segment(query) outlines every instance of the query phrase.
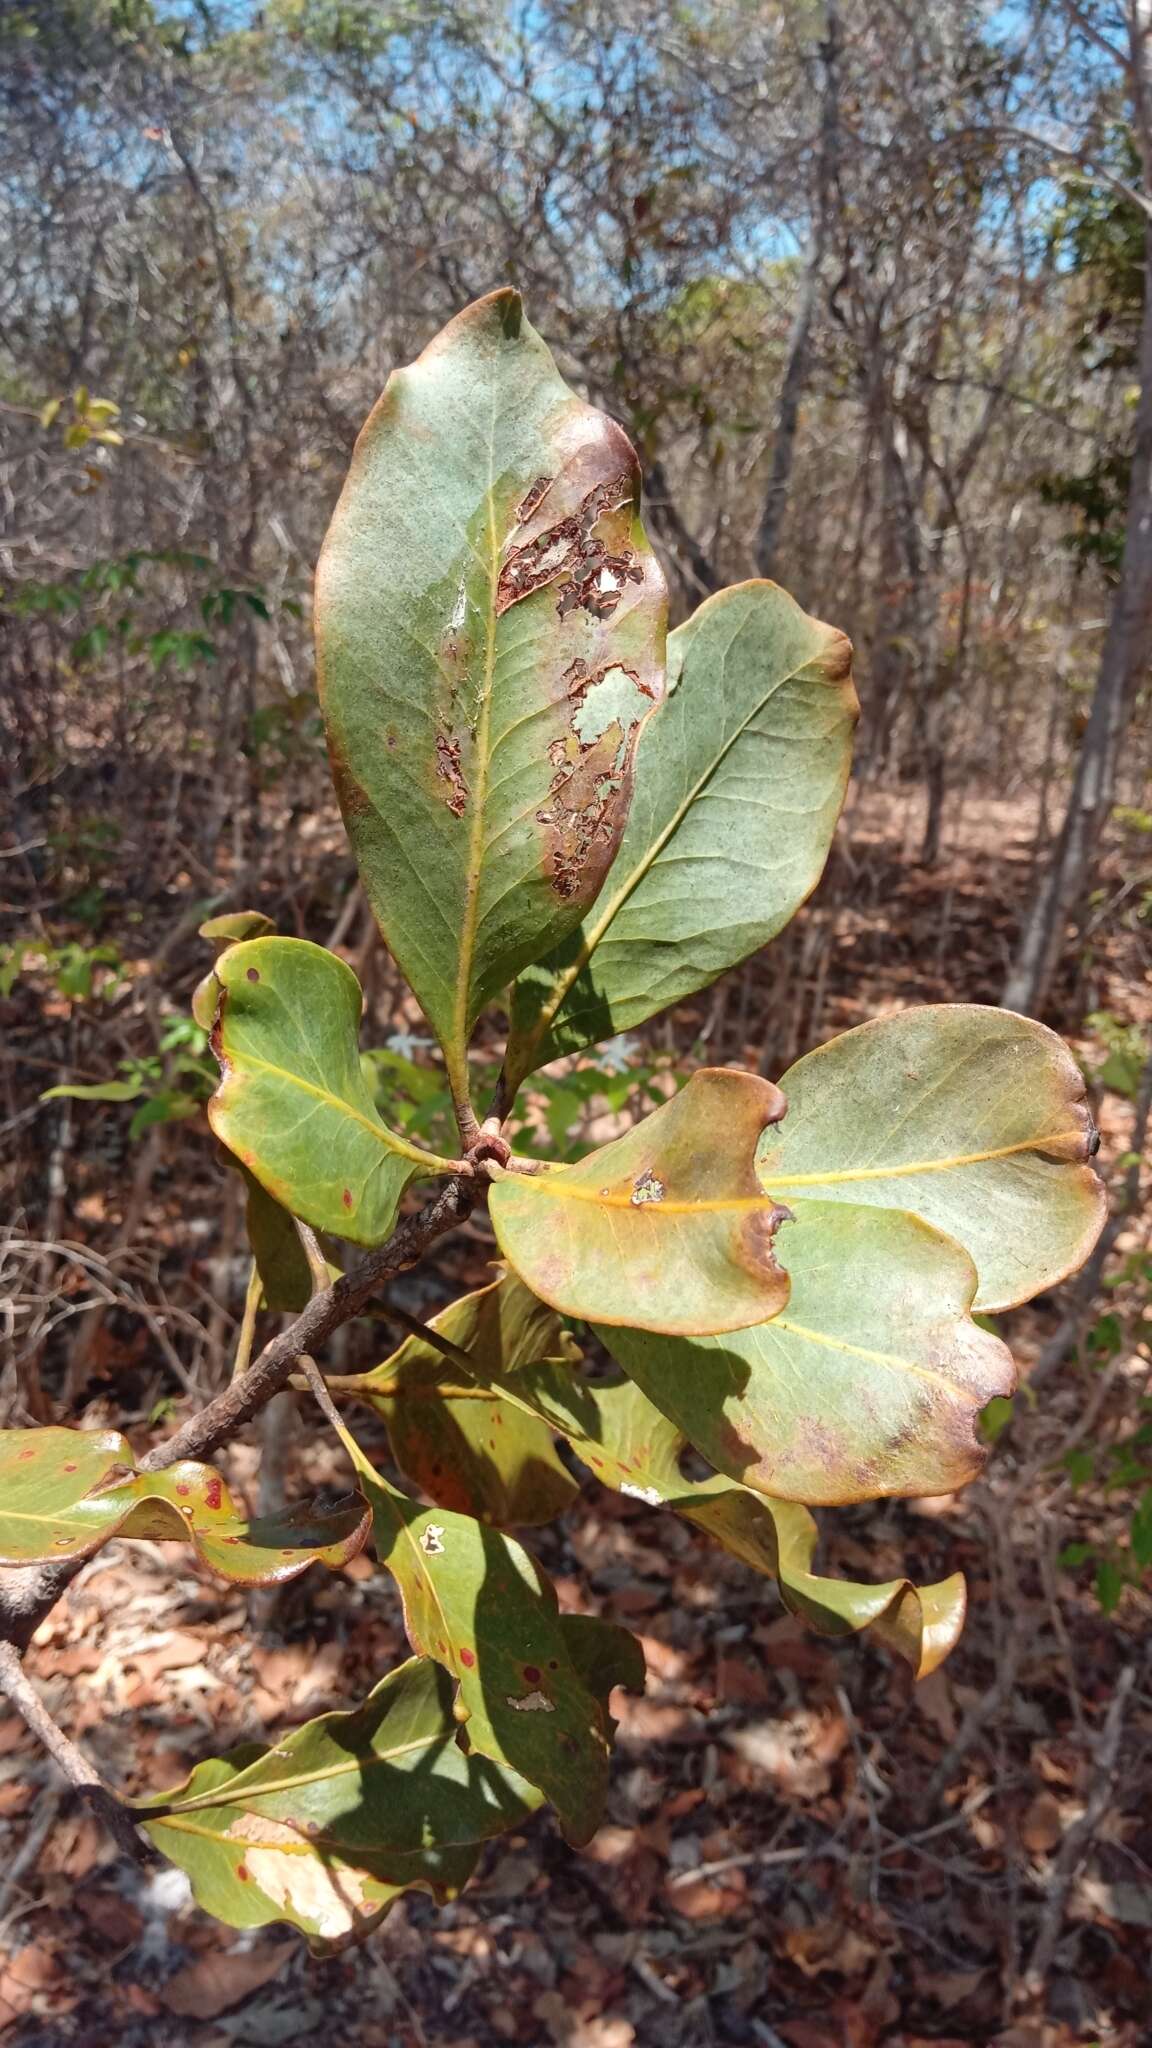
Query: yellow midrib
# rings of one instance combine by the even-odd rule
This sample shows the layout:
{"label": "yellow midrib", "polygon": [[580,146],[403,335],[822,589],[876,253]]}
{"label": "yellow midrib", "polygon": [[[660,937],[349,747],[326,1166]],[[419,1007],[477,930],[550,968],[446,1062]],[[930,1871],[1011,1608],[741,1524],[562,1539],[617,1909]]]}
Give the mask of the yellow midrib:
{"label": "yellow midrib", "polygon": [[496,609],[500,548],[495,519],[494,486],[494,453],[496,394],[493,390],[493,417],[489,437],[488,487],[486,496],[489,550],[489,585],[487,609],[484,685],[478,713],[473,754],[474,780],[464,907],[453,1009],[453,1043],[445,1050],[454,1090],[466,1092],[465,1050],[469,1034],[468,1002],[479,913],[479,888],[484,839],[491,701],[495,668],[497,625]]}
{"label": "yellow midrib", "polygon": [[1035,1136],[1004,1146],[933,1160],[865,1167],[840,1169],[811,1174],[785,1172],[777,1178],[773,1175],[773,1185],[781,1188],[834,1184],[873,1179],[899,1178],[907,1175],[940,1172],[1072,1142],[1081,1146],[1084,1134],[1079,1130]]}
{"label": "yellow midrib", "polygon": [[[451,1739],[444,1731],[434,1736],[424,1736],[381,1753],[374,1751],[364,1758],[351,1757],[344,1762],[275,1779],[253,1790],[250,1785],[238,1788],[222,1787],[217,1791],[200,1793],[180,1809],[180,1815],[230,1805],[244,1807],[246,1799],[262,1799],[371,1768]],[[176,1824],[177,1816],[163,1815],[164,1824]]]}
{"label": "yellow midrib", "polygon": [[381,1121],[375,1121],[346,1100],[290,1071],[251,1052],[244,1050],[230,1055],[234,1071],[241,1077],[244,1069],[254,1068],[284,1082],[348,1116],[357,1122],[388,1150],[438,1170],[451,1171],[452,1162],[412,1144],[394,1132]]}
{"label": "yellow midrib", "polygon": [[749,1212],[768,1206],[776,1196],[792,1188],[829,1185],[947,1171],[1083,1138],[1078,1130],[1019,1141],[1008,1146],[934,1160],[835,1170],[810,1174],[786,1173],[772,1177],[771,1190],[755,1197],[649,1200],[636,1204],[629,1193],[607,1194],[567,1181],[563,1171],[543,1176],[502,1174],[497,1186],[512,1183],[518,1187],[550,1192],[565,1200],[584,1201],[606,1209],[631,1209],[638,1212],[669,1215],[718,1212]]}
{"label": "yellow midrib", "polygon": [[930,1385],[941,1389],[962,1406],[971,1399],[962,1388],[942,1374],[904,1358],[854,1344],[849,1341],[817,1331],[791,1321],[785,1314],[774,1318],[763,1327],[773,1333],[778,1331],[801,1340],[885,1367],[894,1372],[915,1377]]}

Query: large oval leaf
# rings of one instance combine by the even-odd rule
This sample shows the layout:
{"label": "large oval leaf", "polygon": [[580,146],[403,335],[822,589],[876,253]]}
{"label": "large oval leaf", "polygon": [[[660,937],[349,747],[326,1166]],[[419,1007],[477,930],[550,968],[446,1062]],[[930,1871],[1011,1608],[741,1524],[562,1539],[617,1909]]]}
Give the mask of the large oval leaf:
{"label": "large oval leaf", "polygon": [[1084,1081],[1064,1043],[1043,1025],[1009,1012],[975,1005],[933,1005],[908,1010],[861,1025],[803,1058],[781,1078],[790,1108],[786,1123],[763,1138],[758,1161],[762,1182],[779,1200],[790,1205],[794,1195],[912,1211],[958,1240],[970,1252],[979,1273],[976,1308],[991,1313],[1026,1300],[1074,1271],[1090,1252],[1107,1214],[1105,1190],[1087,1162],[1097,1147],[1096,1133],[1084,1100]]}
{"label": "large oval leaf", "polygon": [[[184,1785],[138,1804],[141,1823],[156,1847],[189,1875],[198,1904],[232,1926],[251,1927],[282,1919],[302,1929],[317,1949],[364,1938],[405,1888],[421,1886],[442,1902],[456,1895],[471,1874],[481,1843],[525,1819],[542,1804],[539,1790],[511,1769],[471,1750],[454,1711],[452,1680],[433,1660],[413,1658],[392,1671],[355,1710],[329,1713],[284,1734],[270,1748],[252,1744],[198,1765]],[[597,1700],[607,1728],[609,1692],[618,1683],[642,1690],[645,1666],[633,1637],[592,1617],[565,1616],[559,1624],[565,1650]]]}
{"label": "large oval leaf", "polygon": [[500,290],[464,310],[408,368],[394,372],[361,437],[318,566],[316,609],[320,686],[334,777],[366,890],[383,932],[442,1043],[458,1098],[466,1096],[465,1044],[478,1013],[523,967],[573,929],[601,888],[628,812],[636,734],[662,691],[666,602],[663,580],[639,522],[640,472],[622,429],[570,392],[512,290]]}
{"label": "large oval leaf", "polygon": [[415,1176],[449,1170],[451,1163],[421,1150],[382,1123],[361,1070],[357,1043],[362,1003],[361,988],[350,968],[321,947],[296,939],[266,937],[228,947],[214,967],[220,993],[211,1042],[223,1075],[207,1109],[212,1128],[277,1202],[312,1226],[359,1244],[376,1245],[391,1233],[402,1193]]}
{"label": "large oval leaf", "polygon": [[668,641],[668,696],[640,735],[634,798],[620,848],[600,896],[578,930],[545,960],[526,969],[514,989],[506,1077],[511,1090],[536,1066],[612,1034],[634,1028],[661,1009],[696,991],[776,936],[820,878],[845,791],[857,705],[845,636],[808,616],[778,585],[748,581],[710,597]]}
{"label": "large oval leaf", "polygon": [[141,1804],[141,1823],[155,1846],[189,1875],[198,1904],[232,1926],[254,1926],[286,1919],[320,1944],[368,1933],[402,1890],[418,1884],[442,1901],[455,1895],[471,1873],[480,1843],[525,1818],[541,1802],[538,1791],[515,1773],[461,1748],[453,1715],[451,1680],[432,1660],[412,1659],[389,1674],[356,1710],[329,1713],[288,1732],[268,1749],[251,1746],[199,1765],[182,1787]]}
{"label": "large oval leaf", "polygon": [[918,1678],[937,1668],[958,1640],[965,1614],[965,1588],[962,1574],[920,1589],[906,1578],[874,1585],[831,1579],[812,1572],[818,1534],[814,1519],[804,1506],[765,1496],[720,1476],[694,1482],[684,1478],[679,1461],[688,1439],[631,1381],[619,1386],[581,1389],[594,1409],[590,1420],[583,1402],[579,1424],[568,1421],[567,1437],[578,1456],[601,1480],[627,1496],[676,1511],[754,1569],[777,1580],[785,1605],[822,1634],[836,1637],[868,1628],[909,1663]]}
{"label": "large oval leaf", "polygon": [[975,1427],[981,1407],[1016,1384],[1011,1355],[1000,1341],[970,1320],[976,1278],[973,1262],[959,1245],[909,1213],[797,1199],[783,1250],[792,1289],[786,1307],[771,1320],[728,1336],[675,1341],[635,1329],[603,1328],[599,1334],[626,1372],[718,1470],[766,1494],[800,1502],[832,1504],[896,1494],[930,1494],[948,1492],[974,1478],[987,1454]]}
{"label": "large oval leaf", "polygon": [[760,1134],[785,1112],[784,1097],[770,1083],[735,1069],[700,1069],[682,1091],[624,1136],[572,1166],[533,1175],[501,1173],[491,1191],[489,1211],[501,1250],[535,1293],[564,1313],[651,1330],[686,1333],[738,1330],[774,1313],[787,1298],[787,1279],[774,1258],[773,1238],[784,1211],[763,1196],[752,1161]]}
{"label": "large oval leaf", "polygon": [[434,1503],[503,1528],[548,1523],[570,1506],[579,1489],[558,1457],[549,1425],[503,1395],[505,1384],[522,1397],[541,1378],[570,1378],[570,1346],[555,1312],[532,1295],[515,1274],[507,1273],[484,1288],[464,1296],[430,1319],[430,1329],[468,1355],[472,1376],[462,1383],[463,1371],[427,1340],[413,1335],[372,1372],[349,1381],[344,1388],[382,1414],[397,1465]]}
{"label": "large oval leaf", "polygon": [[338,1569],[363,1548],[372,1525],[368,1504],[358,1493],[328,1508],[302,1503],[252,1522],[239,1513],[219,1473],[211,1466],[185,1460],[157,1473],[135,1472],[131,1443],[116,1432],[87,1432],[53,1427],[0,1432],[0,1565],[11,1566],[89,1555],[113,1537],[190,1541],[208,1569],[238,1584],[286,1583],[317,1561]]}

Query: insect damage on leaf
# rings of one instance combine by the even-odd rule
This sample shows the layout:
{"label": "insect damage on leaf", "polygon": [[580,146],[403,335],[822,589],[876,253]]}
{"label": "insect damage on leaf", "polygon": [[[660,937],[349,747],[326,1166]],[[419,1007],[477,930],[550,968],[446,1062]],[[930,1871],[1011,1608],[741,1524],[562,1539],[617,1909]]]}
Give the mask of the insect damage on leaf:
{"label": "insect damage on leaf", "polygon": [[507,289],[465,310],[409,367],[395,370],[363,433],[317,571],[319,682],[337,788],[374,914],[448,1056],[454,1089],[465,1094],[464,1048],[477,1017],[528,962],[567,936],[600,889],[626,823],[638,733],[663,689],[666,596],[662,575],[640,525],[640,465],[622,428],[572,393]]}
{"label": "insect damage on leaf", "polygon": [[436,773],[447,785],[444,801],[454,816],[462,818],[467,807],[468,793],[467,785],[460,766],[460,742],[452,734],[440,732],[436,739]]}
{"label": "insect damage on leaf", "polygon": [[[612,617],[626,582],[643,583],[644,573],[628,545],[613,552],[596,528],[603,516],[629,506],[635,490],[630,467],[614,477],[598,482],[571,513],[537,535],[511,548],[499,574],[495,609],[498,617],[524,598],[549,584],[556,584],[556,611],[560,619],[581,606],[600,620]],[[529,522],[552,487],[546,479],[537,479],[517,510],[517,528]]]}
{"label": "insect damage on leaf", "polygon": [[549,868],[557,894],[570,898],[579,887],[581,874],[594,852],[611,846],[615,830],[615,813],[638,725],[653,702],[653,691],[631,670],[618,663],[590,673],[585,662],[576,658],[563,677],[573,706],[568,730],[549,745],[548,758],[555,771],[545,805],[536,811],[537,821],[550,829]]}
{"label": "insect damage on leaf", "polygon": [[364,1876],[350,1866],[331,1870],[311,1844],[308,1828],[247,1811],[236,1818],[227,1830],[230,1839],[245,1842],[244,1860],[236,1874],[252,1879],[271,1900],[312,1925],[316,1934],[324,1940],[334,1940],[353,1931],[359,1922],[378,1913],[378,1906],[367,1896]]}

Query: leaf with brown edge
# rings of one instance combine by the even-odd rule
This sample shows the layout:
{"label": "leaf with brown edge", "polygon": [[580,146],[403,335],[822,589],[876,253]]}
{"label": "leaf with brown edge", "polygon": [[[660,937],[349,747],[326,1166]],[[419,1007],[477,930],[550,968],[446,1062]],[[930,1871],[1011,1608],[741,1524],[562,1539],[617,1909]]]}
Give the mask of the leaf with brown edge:
{"label": "leaf with brown edge", "polygon": [[763,1186],[791,1207],[794,1196],[911,1211],[965,1245],[980,1274],[976,1310],[993,1313],[1028,1299],[1077,1270],[1092,1249],[1108,1213],[1104,1188],[1089,1163],[1099,1142],[1085,1100],[1084,1079],[1061,1038],[1039,1023],[1003,1010],[974,1005],[928,1005],[872,1020],[805,1056],[781,1078],[790,1105],[786,1123],[762,1139],[757,1166]]}
{"label": "leaf with brown edge", "polygon": [[499,1171],[489,1199],[492,1222],[501,1251],[533,1291],[563,1313],[649,1331],[689,1334],[738,1330],[775,1314],[788,1298],[788,1279],[775,1258],[774,1236],[787,1211],[765,1196],[754,1171],[754,1151],[763,1131],[785,1113],[785,1098],[769,1083],[737,1069],[700,1069],[682,1091],[629,1132],[574,1165],[533,1175]]}
{"label": "leaf with brown edge", "polygon": [[[911,1665],[916,1677],[925,1677],[942,1663],[960,1636],[965,1612],[965,1588],[962,1574],[920,1589],[906,1578],[873,1585],[828,1578],[811,1570],[819,1532],[805,1505],[771,1498],[718,1475],[701,1481],[686,1481],[679,1466],[688,1439],[632,1382],[619,1385],[582,1388],[593,1404],[593,1421],[582,1403],[581,1428],[570,1422],[565,1434],[577,1455],[600,1480],[629,1497],[674,1510],[756,1571],[777,1580],[784,1604],[821,1634],[835,1637],[868,1629]],[[552,1410],[553,1425],[561,1426],[560,1411]]]}
{"label": "leaf with brown edge", "polygon": [[231,945],[213,970],[221,992],[211,1044],[221,1067],[221,1082],[207,1108],[212,1129],[282,1207],[317,1229],[365,1246],[382,1243],[393,1228],[401,1195],[415,1176],[450,1172],[452,1163],[422,1150],[388,1127],[379,1116],[360,1065],[358,1042],[362,993],[353,971],[334,955],[304,940],[268,937]]}
{"label": "leaf with brown edge", "polygon": [[[252,1927],[283,1919],[300,1928],[321,1954],[361,1939],[374,1928],[403,1890],[419,1886],[443,1903],[456,1896],[471,1874],[481,1843],[524,1822],[543,1803],[540,1791],[516,1772],[474,1751],[454,1711],[452,1678],[434,1660],[414,1657],[388,1674],[356,1709],[325,1714],[278,1737],[274,1747],[251,1744],[197,1766],[185,1784],[137,1804],[136,1813],[154,1845],[189,1875],[198,1904],[232,1926]],[[564,1645],[607,1718],[609,1693],[617,1683],[643,1690],[645,1665],[639,1646],[624,1630],[593,1617],[564,1616],[559,1623]]]}
{"label": "leaf with brown edge", "polygon": [[394,371],[361,436],[318,563],[315,607],[320,692],[336,789],[369,900],[387,941],[442,1044],[457,1099],[467,1096],[465,1047],[476,1018],[524,966],[577,926],[607,874],[627,815],[637,735],[662,693],[667,594],[641,523],[639,463],[621,428],[570,391],[512,289],[497,290],[459,313],[410,366]]}
{"label": "leaf with brown edge", "polygon": [[728,1334],[694,1339],[659,1337],[643,1330],[602,1326],[598,1333],[624,1370],[718,1470],[767,1495],[808,1504],[837,1504],[881,1496],[948,1493],[977,1476],[988,1454],[976,1422],[988,1400],[1013,1391],[1016,1370],[1005,1346],[971,1319],[976,1270],[962,1246],[909,1213],[797,1198],[783,1253],[792,1289],[787,1304],[772,1320]]}
{"label": "leaf with brown edge", "polygon": [[751,581],[714,594],[668,638],[667,695],[642,730],[637,751],[635,792],[621,844],[599,896],[576,931],[546,958],[527,966],[515,985],[505,1072],[509,1095],[533,1068],[611,1035],[634,1029],[658,1011],[702,988],[776,936],[816,884],[824,865],[846,788],[857,705],[851,672],[851,649],[844,635],[812,618],[773,582]]}
{"label": "leaf with brown edge", "polygon": [[373,1510],[376,1550],[400,1589],[408,1638],[416,1653],[438,1661],[458,1683],[457,1717],[464,1722],[468,1747],[530,1780],[554,1806],[565,1836],[577,1846],[589,1839],[601,1821],[608,1780],[609,1735],[606,1708],[582,1676],[567,1647],[553,1586],[516,1540],[443,1507],[425,1508],[383,1480],[347,1428],[335,1423]]}
{"label": "leaf with brown edge", "polygon": [[320,1951],[362,1938],[375,1927],[401,1892],[417,1885],[443,1903],[457,1895],[472,1872],[481,1842],[525,1820],[542,1798],[525,1779],[462,1747],[452,1709],[452,1680],[433,1660],[413,1658],[387,1675],[358,1708],[323,1715],[280,1736],[273,1746],[251,1745],[200,1764],[182,1786],[140,1803],[137,1813],[153,1845],[189,1875],[198,1904],[232,1926],[252,1927],[283,1919],[300,1928]]}
{"label": "leaf with brown edge", "polygon": [[[248,939],[272,934],[275,930],[274,921],[260,911],[241,911],[219,915],[208,920],[198,928],[198,935],[212,945],[216,959],[232,945]],[[214,1023],[220,990],[214,974],[211,970],[198,984],[193,994],[191,1008],[194,1020],[204,1030],[210,1032]]]}
{"label": "leaf with brown edge", "polygon": [[289,1582],[316,1561],[338,1570],[363,1548],[372,1526],[368,1503],[357,1493],[324,1509],[305,1502],[252,1522],[238,1512],[219,1473],[209,1466],[187,1460],[156,1473],[137,1473],[131,1444],[116,1432],[86,1432],[54,1428],[0,1431],[0,1566],[14,1566],[89,1555],[115,1536],[138,1539],[188,1541],[210,1571],[237,1584],[264,1585]]}
{"label": "leaf with brown edge", "polygon": [[534,1297],[514,1273],[506,1273],[492,1283],[461,1298],[430,1319],[430,1328],[469,1356],[472,1378],[430,1343],[413,1334],[374,1371],[343,1384],[343,1391],[375,1408],[387,1425],[393,1455],[402,1472],[435,1503],[502,1528],[545,1524],[567,1509],[578,1495],[578,1487],[558,1457],[548,1425],[505,1396],[505,1389],[522,1397],[539,1380],[570,1378],[573,1347],[554,1311]]}

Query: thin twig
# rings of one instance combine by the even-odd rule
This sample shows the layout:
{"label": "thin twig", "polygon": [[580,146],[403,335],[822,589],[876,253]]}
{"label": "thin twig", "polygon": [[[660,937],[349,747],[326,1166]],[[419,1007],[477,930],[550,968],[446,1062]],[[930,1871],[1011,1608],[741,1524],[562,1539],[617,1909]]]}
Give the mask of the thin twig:
{"label": "thin twig", "polygon": [[115,1839],[121,1852],[143,1861],[147,1854],[129,1810],[106,1785],[93,1765],[54,1721],[23,1668],[14,1645],[0,1642],[0,1688],[71,1785],[78,1790]]}
{"label": "thin twig", "polygon": [[[224,1445],[287,1384],[299,1358],[322,1344],[335,1330],[353,1318],[388,1281],[417,1262],[425,1250],[469,1215],[479,1193],[480,1182],[453,1178],[421,1211],[401,1222],[386,1245],[368,1256],[353,1273],[343,1275],[315,1296],[291,1325],[268,1343],[241,1379],[232,1383],[140,1461],[139,1471],[161,1471],[184,1459],[204,1459]],[[77,1560],[9,1570],[0,1575],[0,1640],[25,1648],[35,1630],[81,1567]]]}
{"label": "thin twig", "polygon": [[262,1297],[262,1284],[257,1263],[253,1258],[250,1268],[246,1290],[245,1302],[232,1369],[232,1381],[240,1379],[249,1367],[255,1331],[257,1315]]}
{"label": "thin twig", "polygon": [[1043,1989],[1060,1939],[1069,1892],[1090,1848],[1113,1795],[1126,1708],[1136,1678],[1135,1666],[1126,1666],[1121,1672],[1104,1722],[1088,1797],[1082,1812],[1066,1832],[1053,1869],[1050,1885],[1037,1937],[1021,1988],[1025,1997],[1032,1998]]}

